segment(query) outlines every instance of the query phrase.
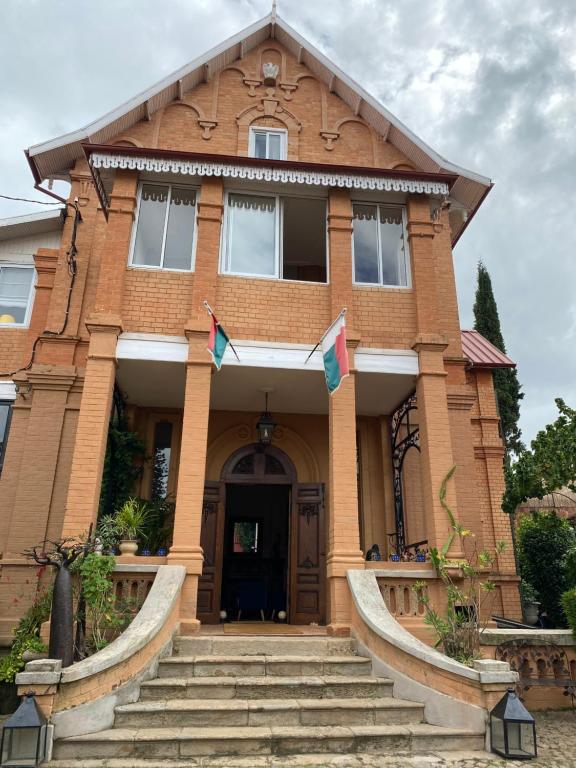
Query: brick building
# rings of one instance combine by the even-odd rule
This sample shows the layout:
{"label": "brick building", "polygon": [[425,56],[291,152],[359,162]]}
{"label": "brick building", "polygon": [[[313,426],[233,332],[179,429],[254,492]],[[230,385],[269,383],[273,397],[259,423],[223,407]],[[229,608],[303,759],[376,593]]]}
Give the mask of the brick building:
{"label": "brick building", "polygon": [[[148,460],[135,493],[149,499],[155,477],[175,506],[168,556],[149,560],[187,566],[180,612],[183,632],[219,621],[220,612],[287,610],[290,623],[326,623],[334,633],[345,632],[351,616],[346,571],[364,568],[366,550],[376,542],[388,567],[409,571],[405,558],[447,540],[448,520],[438,497],[442,480],[453,465],[458,468],[448,487],[449,506],[485,547],[510,537],[508,518],[501,512],[503,446],[499,434],[491,368],[511,364],[477,335],[461,333],[451,251],[492,185],[489,180],[444,160],[282,20],[273,15],[248,28],[87,127],[27,150],[35,182],[60,178],[72,183],[68,205],[39,224],[22,260],[0,246],[0,435],[3,457],[0,484],[0,636],[3,643],[33,595],[35,575],[21,552],[44,539],[79,535],[97,520],[104,460],[115,385],[123,398],[130,423],[146,443]],[[332,397],[327,394],[319,351],[304,361],[342,307],[346,307],[351,374]],[[519,611],[511,547],[497,558],[495,612],[517,618]],[[221,371],[216,371],[207,350],[209,319],[202,302],[209,301],[232,340],[239,358],[228,348]],[[266,399],[277,426],[270,447],[261,447],[257,425]],[[27,221],[17,230],[9,220],[0,227],[0,245],[26,237]],[[455,559],[465,556],[457,540],[450,551]]]}

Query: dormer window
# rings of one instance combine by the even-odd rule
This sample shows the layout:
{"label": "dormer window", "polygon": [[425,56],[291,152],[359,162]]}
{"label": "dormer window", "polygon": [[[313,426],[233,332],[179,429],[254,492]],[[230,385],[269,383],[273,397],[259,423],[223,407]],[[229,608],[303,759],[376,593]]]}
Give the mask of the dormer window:
{"label": "dormer window", "polygon": [[287,156],[287,131],[282,129],[272,129],[257,127],[250,127],[250,135],[249,156],[261,159],[280,160],[285,160]]}

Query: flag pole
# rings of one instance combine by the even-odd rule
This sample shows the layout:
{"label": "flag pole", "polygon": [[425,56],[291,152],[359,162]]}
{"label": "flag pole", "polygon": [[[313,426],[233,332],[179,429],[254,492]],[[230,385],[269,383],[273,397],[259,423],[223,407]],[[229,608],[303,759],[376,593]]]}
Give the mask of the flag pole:
{"label": "flag pole", "polygon": [[327,334],[333,326],[342,316],[346,314],[348,308],[344,307],[339,314],[335,320],[331,323],[329,327],[322,336],[319,341],[314,347],[306,359],[303,365],[306,365],[309,360],[320,345]]}
{"label": "flag pole", "polygon": [[[214,320],[217,325],[221,325],[218,319],[210,305],[207,300],[203,300],[203,305],[209,314]],[[228,337],[228,342],[230,347],[234,353],[235,356],[238,362],[241,362],[238,354],[235,348]]]}

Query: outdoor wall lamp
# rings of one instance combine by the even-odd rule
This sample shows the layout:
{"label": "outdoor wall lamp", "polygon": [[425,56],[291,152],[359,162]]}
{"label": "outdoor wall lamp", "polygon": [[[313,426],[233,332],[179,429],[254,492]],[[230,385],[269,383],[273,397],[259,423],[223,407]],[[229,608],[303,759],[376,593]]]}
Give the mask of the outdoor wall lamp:
{"label": "outdoor wall lamp", "polygon": [[518,760],[535,758],[537,754],[536,731],[534,718],[524,706],[517,696],[514,688],[509,688],[507,692],[490,713],[490,730],[492,751],[505,758]]}

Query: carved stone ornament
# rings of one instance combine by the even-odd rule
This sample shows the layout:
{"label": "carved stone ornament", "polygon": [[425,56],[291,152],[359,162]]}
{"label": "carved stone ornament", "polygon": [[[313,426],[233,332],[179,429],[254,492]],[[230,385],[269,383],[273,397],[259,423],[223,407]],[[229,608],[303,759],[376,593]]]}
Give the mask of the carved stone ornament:
{"label": "carved stone ornament", "polygon": [[279,66],[273,63],[268,62],[263,64],[262,68],[264,81],[264,85],[274,87],[279,73]]}

